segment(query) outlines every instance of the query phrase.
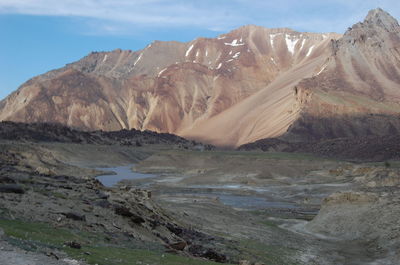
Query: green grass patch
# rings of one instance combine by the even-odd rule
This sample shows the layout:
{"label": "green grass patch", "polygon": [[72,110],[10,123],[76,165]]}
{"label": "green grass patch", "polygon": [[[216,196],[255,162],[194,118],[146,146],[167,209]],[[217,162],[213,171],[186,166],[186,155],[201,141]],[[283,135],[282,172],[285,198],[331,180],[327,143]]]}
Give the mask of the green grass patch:
{"label": "green grass patch", "polygon": [[400,161],[396,160],[388,160],[390,161],[375,162],[371,162],[363,163],[367,166],[376,167],[395,168],[400,168]]}
{"label": "green grass patch", "polygon": [[295,262],[293,257],[295,257],[297,252],[296,250],[287,248],[280,246],[268,245],[252,240],[244,240],[240,242],[238,248],[243,254],[240,258],[254,262],[261,262],[270,265],[301,265]]}
{"label": "green grass patch", "polygon": [[[26,222],[15,220],[3,220],[0,220],[0,226],[4,231],[8,238],[8,242],[27,251],[40,251],[41,248],[52,248],[62,250],[72,258],[79,260],[83,260],[89,264],[108,265],[118,265],[149,264],[156,265],[160,264],[171,265],[217,265],[218,263],[204,260],[188,258],[186,257],[164,253],[164,249],[160,246],[151,246],[141,241],[142,249],[136,243],[122,242],[118,245],[110,243],[108,237],[101,234],[78,231],[60,228],[55,228],[47,224],[42,223]],[[75,241],[82,245],[82,249],[75,249],[63,246],[66,241]]]}
{"label": "green grass patch", "polygon": [[275,228],[279,228],[277,223],[273,221],[269,220],[265,220],[260,223],[268,227]]}
{"label": "green grass patch", "polygon": [[[166,253],[161,253],[145,250],[123,248],[107,247],[84,247],[81,251],[72,249],[68,249],[67,253],[74,258],[86,260],[89,264],[110,265],[121,265],[144,264],[186,265],[217,265],[218,263],[198,259],[194,259]],[[91,255],[82,254],[82,251],[90,253]]]}

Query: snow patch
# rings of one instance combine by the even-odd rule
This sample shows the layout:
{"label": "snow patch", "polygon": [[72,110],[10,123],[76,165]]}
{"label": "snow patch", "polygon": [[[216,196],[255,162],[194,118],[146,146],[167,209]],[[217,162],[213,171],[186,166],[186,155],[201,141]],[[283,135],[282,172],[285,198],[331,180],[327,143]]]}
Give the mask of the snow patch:
{"label": "snow patch", "polygon": [[168,69],[166,68],[165,68],[159,72],[158,76],[159,78],[162,74],[164,72]]}
{"label": "snow patch", "polygon": [[185,56],[187,57],[190,53],[194,46],[194,44],[192,44],[186,52]]}
{"label": "snow patch", "polygon": [[233,51],[231,50],[229,53],[229,55],[232,55]]}
{"label": "snow patch", "polygon": [[230,59],[225,62],[230,62],[234,60],[235,59]]}
{"label": "snow patch", "polygon": [[141,53],[138,58],[134,63],[133,65],[136,66],[137,63],[141,60],[143,53]]}
{"label": "snow patch", "polygon": [[311,46],[306,56],[306,57],[310,56],[313,50],[314,46],[315,45]]}
{"label": "snow patch", "polygon": [[315,75],[317,76],[321,74],[327,67],[327,65],[326,65]]}
{"label": "snow patch", "polygon": [[276,60],[275,62],[274,58],[270,57],[272,58],[270,58],[272,62],[276,65],[277,65]]}
{"label": "snow patch", "polygon": [[196,55],[196,57],[199,57],[200,53],[200,50],[197,50]]}
{"label": "snow patch", "polygon": [[106,54],[104,57],[104,58],[102,62],[104,63],[107,59],[108,55]]}
{"label": "snow patch", "polygon": [[206,49],[205,55],[207,58],[208,54],[208,49]]}
{"label": "snow patch", "polygon": [[274,48],[274,40],[276,36],[281,35],[281,33],[277,33],[279,34],[270,34],[270,39],[271,47]]}
{"label": "snow patch", "polygon": [[222,63],[220,63],[216,69],[218,70],[219,69],[222,67]]}
{"label": "snow patch", "polygon": [[237,59],[239,57],[241,52],[237,52],[232,58]]}
{"label": "snow patch", "polygon": [[224,43],[225,45],[235,47],[246,45],[243,43],[238,43],[238,40],[236,39],[234,40],[230,43]]}
{"label": "snow patch", "polygon": [[286,44],[289,52],[293,54],[292,55],[294,54],[294,50],[296,45],[299,40],[300,39],[295,39],[294,41],[292,36],[292,39],[290,35],[285,35]]}
{"label": "snow patch", "polygon": [[329,37],[325,34],[322,35],[322,36],[324,40],[328,38]]}
{"label": "snow patch", "polygon": [[221,36],[217,38],[219,39],[218,40],[226,39],[226,36]]}
{"label": "snow patch", "polygon": [[302,50],[306,41],[306,39],[303,39],[300,49],[301,50]]}

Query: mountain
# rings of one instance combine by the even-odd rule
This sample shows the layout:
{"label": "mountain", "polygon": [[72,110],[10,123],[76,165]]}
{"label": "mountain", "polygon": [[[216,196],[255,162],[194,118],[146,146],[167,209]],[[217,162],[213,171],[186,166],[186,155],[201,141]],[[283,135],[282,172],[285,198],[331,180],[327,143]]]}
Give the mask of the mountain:
{"label": "mountain", "polygon": [[86,130],[104,130],[137,129],[171,133],[221,146],[236,146],[266,138],[278,137],[292,141],[307,141],[316,139],[366,135],[384,135],[399,131],[400,64],[399,31],[400,27],[395,19],[381,9],[370,11],[364,22],[356,24],[343,35],[335,34],[300,33],[286,28],[270,29],[251,25],[242,27],[213,39],[203,37],[187,43],[155,41],[141,51],[130,51],[94,52],[79,61],[29,80],[16,91],[0,103],[0,119],[22,122],[55,122]]}

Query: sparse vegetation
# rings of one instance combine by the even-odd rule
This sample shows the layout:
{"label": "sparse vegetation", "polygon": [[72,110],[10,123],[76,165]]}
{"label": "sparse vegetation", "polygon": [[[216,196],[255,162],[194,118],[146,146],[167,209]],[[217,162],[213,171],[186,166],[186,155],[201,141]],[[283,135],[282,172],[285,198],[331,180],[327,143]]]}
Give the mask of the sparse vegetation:
{"label": "sparse vegetation", "polygon": [[[71,230],[52,227],[46,224],[4,219],[0,221],[0,226],[4,231],[7,236],[8,242],[28,251],[41,251],[41,249],[46,248],[62,250],[72,258],[79,260],[83,260],[89,264],[108,265],[154,264],[173,265],[215,265],[219,263],[198,259],[196,259],[165,253],[161,246],[151,245],[142,242],[142,249],[130,242],[122,242],[118,245],[110,243],[106,235]],[[64,246],[64,244],[69,241],[74,242],[78,242],[82,245],[82,249],[76,249]]]}

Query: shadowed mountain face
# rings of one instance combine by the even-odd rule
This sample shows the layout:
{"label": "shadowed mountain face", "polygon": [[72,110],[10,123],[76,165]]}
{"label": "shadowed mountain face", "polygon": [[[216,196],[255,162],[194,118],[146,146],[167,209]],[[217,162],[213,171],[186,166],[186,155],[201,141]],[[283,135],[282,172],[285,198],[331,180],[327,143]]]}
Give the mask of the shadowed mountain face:
{"label": "shadowed mountain face", "polygon": [[[200,38],[188,43],[168,42],[155,42],[138,52],[117,50],[110,52],[92,53],[79,61],[29,80],[0,104],[0,119],[24,122],[56,122],[88,130],[146,129],[172,133],[222,146],[236,146],[264,138],[279,137],[291,140],[302,140],[307,130],[298,130],[299,126],[318,128],[312,123],[325,119],[342,117],[344,124],[352,123],[351,116],[367,114],[397,115],[400,111],[400,28],[396,20],[381,9],[371,10],[363,23],[358,23],[348,30],[344,36],[332,33],[327,34],[301,33],[286,29],[270,29],[254,26],[246,26],[214,39]],[[398,132],[400,125],[399,121],[394,121],[392,131]],[[341,126],[341,124],[329,124],[325,126]],[[314,129],[313,133],[318,137],[319,131]],[[379,123],[376,131],[381,134]],[[343,130],[343,136],[347,136],[347,130]]]}

